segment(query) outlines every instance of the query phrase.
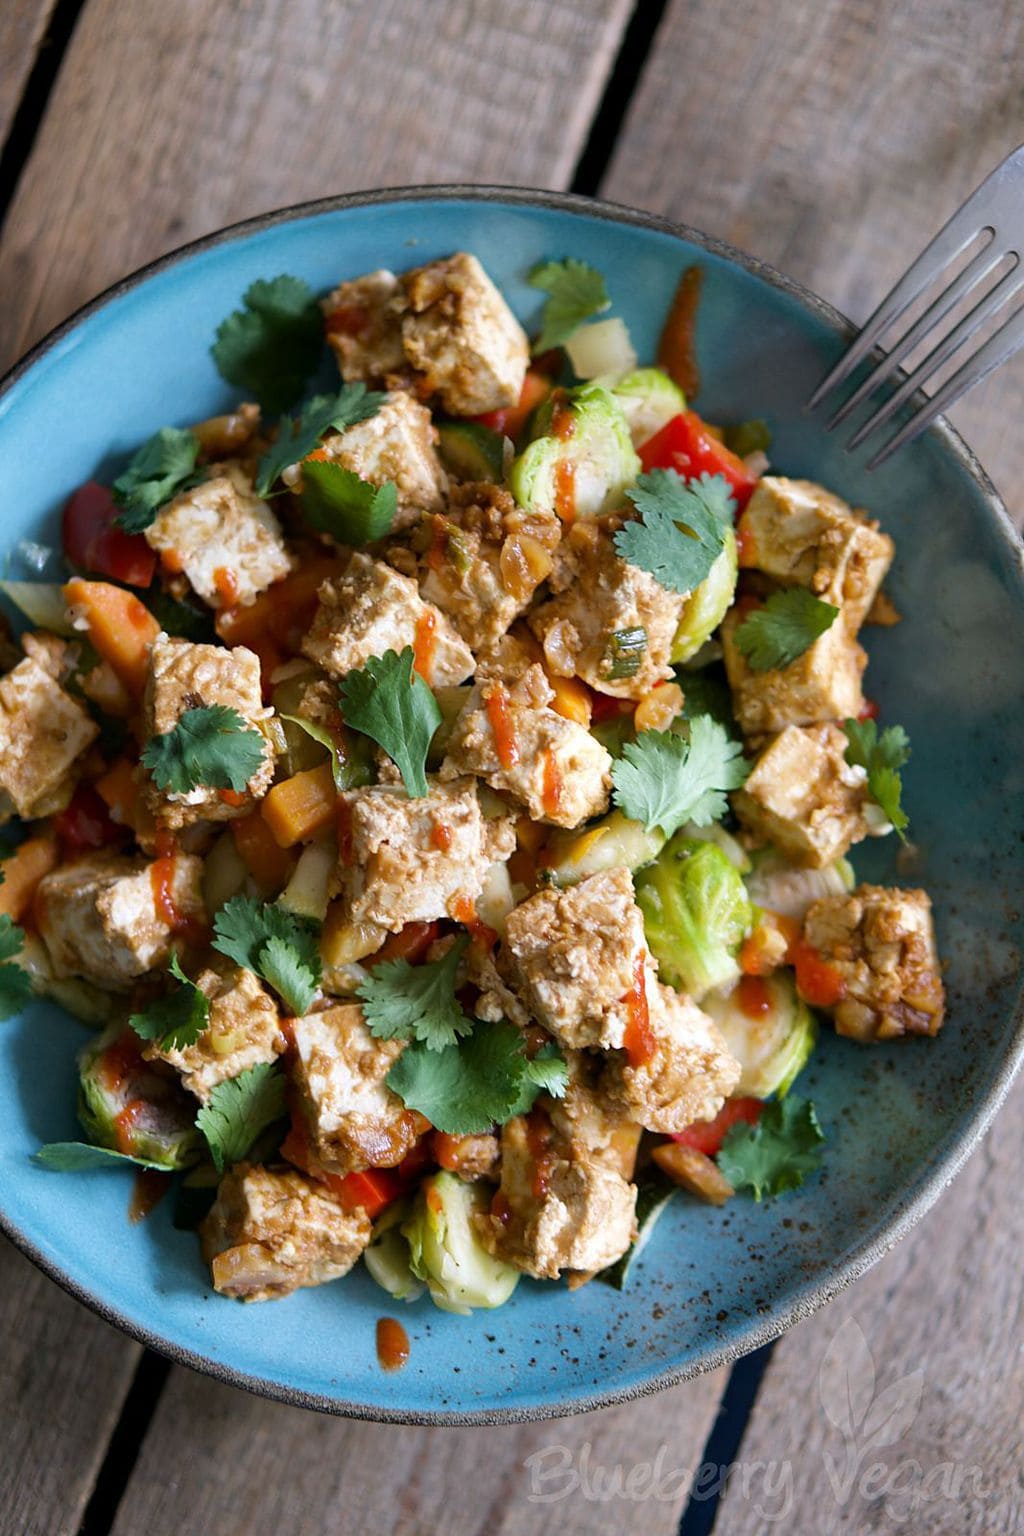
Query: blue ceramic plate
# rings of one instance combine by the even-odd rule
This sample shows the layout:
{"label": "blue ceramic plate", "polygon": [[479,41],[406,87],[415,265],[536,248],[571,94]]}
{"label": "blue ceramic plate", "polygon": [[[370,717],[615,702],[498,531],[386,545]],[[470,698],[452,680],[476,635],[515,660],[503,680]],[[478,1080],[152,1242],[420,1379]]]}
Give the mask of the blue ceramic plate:
{"label": "blue ceramic plate", "polygon": [[420,1303],[402,1312],[413,1345],[407,1368],[386,1376],[375,1361],[374,1320],[395,1307],[363,1272],[267,1306],[246,1306],[214,1296],[193,1235],[173,1231],[167,1201],[141,1226],[127,1224],[130,1179],[116,1172],[57,1176],[29,1161],[40,1142],[75,1136],[75,1053],[84,1031],[57,1009],[39,1004],[0,1031],[0,1223],[52,1277],[106,1318],[172,1357],[273,1396],[341,1413],[420,1422],[489,1422],[581,1410],[674,1383],[761,1344],[826,1301],[890,1247],[931,1204],[968,1154],[1003,1097],[1022,1051],[1019,980],[1024,832],[1024,711],[1019,707],[1024,611],[1019,545],[995,493],[963,442],[940,425],[872,476],[801,410],[811,388],[840,352],[850,327],[821,301],[739,253],[641,214],[560,195],[455,188],[354,196],[268,216],[198,243],[117,286],[45,341],[0,388],[0,497],[5,548],[25,537],[56,541],[56,509],[76,484],[123,458],[159,425],[186,423],[225,408],[232,399],[208,357],[214,329],[253,279],[291,271],[321,290],[372,267],[403,268],[464,247],[478,255],[525,321],[535,322],[539,297],[523,276],[539,257],[579,256],[598,266],[643,358],[650,358],[681,267],[697,260],[707,273],[699,323],[702,412],[713,421],[765,416],[774,434],[773,462],[784,473],[815,478],[877,514],[898,545],[890,591],[906,623],[868,631],[869,690],[885,720],[903,722],[915,747],[905,783],[918,864],[900,871],[895,838],[855,854],[859,874],[927,885],[936,903],[939,943],[948,966],[949,1020],[939,1039],[863,1049],[827,1033],[800,1085],[815,1098],[828,1139],[824,1168],[800,1191],[760,1205],[740,1197],[720,1211],[680,1198],[663,1220],[622,1295],[598,1283],[577,1291],[525,1281],[504,1309],[462,1320]]}

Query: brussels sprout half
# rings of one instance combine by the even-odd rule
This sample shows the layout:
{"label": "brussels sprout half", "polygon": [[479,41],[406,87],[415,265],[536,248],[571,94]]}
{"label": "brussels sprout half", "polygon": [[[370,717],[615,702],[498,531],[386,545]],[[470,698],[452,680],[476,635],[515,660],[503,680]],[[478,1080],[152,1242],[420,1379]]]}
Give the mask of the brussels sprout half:
{"label": "brussels sprout half", "polygon": [[410,1265],[410,1246],[400,1227],[409,1214],[409,1201],[396,1201],[386,1209],[374,1225],[372,1238],[363,1255],[366,1267],[374,1281],[397,1300],[413,1302],[423,1294],[426,1285],[412,1273]]}
{"label": "brussels sprout half", "polygon": [[640,368],[624,374],[609,385],[610,390],[622,410],[628,424],[634,446],[638,447],[652,437],[672,419],[687,408],[684,392],[659,368]]}
{"label": "brussels sprout half", "polygon": [[842,858],[823,868],[806,868],[791,864],[778,849],[766,848],[752,854],[750,871],[746,876],[746,885],[751,901],[757,906],[780,915],[802,920],[812,902],[829,895],[845,895],[854,888],[855,878],[849,862]]}
{"label": "brussels sprout half", "polygon": [[439,1171],[424,1180],[400,1229],[409,1247],[409,1267],[415,1277],[426,1282],[434,1304],[445,1311],[467,1315],[473,1308],[496,1308],[508,1300],[520,1278],[520,1271],[488,1254],[475,1235],[472,1216],[487,1211],[489,1195],[488,1187],[464,1182],[451,1173]]}
{"label": "brussels sprout half", "polygon": [[718,1026],[731,1052],[741,1062],[742,1074],[735,1092],[738,1096],[765,1098],[773,1094],[783,1097],[811,1055],[817,1038],[817,1023],[814,1013],[798,995],[791,973],[780,970],[767,977],[757,979],[761,1004],[766,1006],[754,1016],[742,1007],[743,983],[726,996],[714,995],[705,998],[702,1005]]}
{"label": "brussels sprout half", "polygon": [[643,913],[647,943],[658,961],[661,978],[699,1001],[711,990],[725,988],[738,979],[740,972],[735,954],[751,924],[753,912],[741,874],[718,844],[687,837],[684,832],[677,833],[667,844],[655,862],[636,874],[636,899]]}
{"label": "brussels sprout half", "polygon": [[624,492],[636,479],[642,467],[631,442],[627,421],[612,394],[600,385],[585,385],[567,392],[558,391],[539,409],[534,439],[512,463],[508,485],[517,503],[526,510],[578,518],[594,517],[623,502]]}
{"label": "brussels sprout half", "polygon": [[647,832],[641,823],[626,817],[621,811],[615,810],[585,830],[562,831],[557,830],[549,837],[545,852],[544,879],[560,887],[571,885],[599,872],[618,867],[636,870],[656,859],[665,843],[665,836],[657,827]]}
{"label": "brussels sprout half", "polygon": [[172,1072],[165,1074],[141,1058],[141,1044],[132,1029],[115,1022],[79,1053],[79,1118],[89,1142],[174,1170],[189,1167],[199,1161],[205,1149],[204,1139],[195,1124],[196,1102],[179,1086]]}
{"label": "brussels sprout half", "polygon": [[725,530],[725,544],[704,581],[687,598],[673,641],[670,659],[674,665],[685,662],[698,652],[721,622],[733,602],[738,574],[737,546],[734,531],[730,528]]}

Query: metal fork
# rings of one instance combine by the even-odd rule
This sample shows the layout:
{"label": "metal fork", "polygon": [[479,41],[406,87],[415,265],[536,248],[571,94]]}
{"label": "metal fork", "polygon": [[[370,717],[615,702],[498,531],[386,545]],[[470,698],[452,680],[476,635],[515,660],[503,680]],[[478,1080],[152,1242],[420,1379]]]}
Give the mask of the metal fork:
{"label": "metal fork", "polygon": [[[902,359],[940,325],[944,318],[1001,264],[1012,257],[1008,271],[935,346],[851,437],[847,447],[852,450],[886,425],[902,405],[977,333],[981,327],[1024,288],[1024,144],[998,166],[955,213],[881,303],[847,351],[816,388],[806,407],[811,411],[851,375],[889,329],[979,236],[987,235],[987,242],[898,340],[830,419],[827,430],[834,430],[869,395],[893,376]],[[1016,310],[871,458],[866,468],[873,469],[918,435],[942,412],[1024,345],[1024,309]]]}

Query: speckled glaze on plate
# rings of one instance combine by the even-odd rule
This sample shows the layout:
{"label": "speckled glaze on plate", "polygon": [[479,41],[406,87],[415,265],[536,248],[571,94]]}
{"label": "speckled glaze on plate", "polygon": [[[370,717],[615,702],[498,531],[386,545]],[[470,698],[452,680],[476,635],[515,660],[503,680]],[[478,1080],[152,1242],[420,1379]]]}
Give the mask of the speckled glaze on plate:
{"label": "speckled glaze on plate", "polygon": [[681,267],[698,260],[706,274],[699,326],[702,412],[713,421],[765,416],[774,432],[773,463],[783,473],[816,478],[875,513],[898,543],[890,591],[907,622],[866,632],[869,695],[909,730],[914,749],[905,784],[918,862],[900,870],[895,839],[854,853],[861,876],[927,885],[935,900],[940,947],[947,964],[950,1018],[939,1040],[864,1049],[826,1033],[800,1088],[814,1096],[828,1139],[824,1169],[800,1191],[760,1205],[741,1197],[718,1211],[680,1197],[662,1220],[624,1295],[596,1283],[575,1292],[525,1280],[504,1309],[463,1319],[438,1313],[425,1301],[398,1310],[411,1338],[411,1361],[400,1373],[384,1374],[375,1358],[374,1321],[397,1307],[363,1273],[270,1305],[246,1306],[213,1296],[194,1236],[172,1230],[168,1201],[138,1227],[127,1224],[131,1179],[117,1172],[56,1176],[29,1161],[39,1142],[74,1136],[75,1052],[86,1032],[55,1008],[38,1004],[0,1028],[0,1225],[47,1273],[108,1320],[174,1359],[273,1397],[337,1413],[418,1423],[491,1423],[584,1410],[667,1386],[762,1344],[831,1298],[899,1239],[952,1179],[1000,1105],[1024,1049],[1019,989],[1024,821],[1024,585],[1019,544],[995,492],[963,441],[942,424],[871,476],[801,406],[851,331],[839,314],[771,269],[697,233],[630,210],[558,194],[456,187],[359,194],[271,214],[193,244],[116,286],[51,335],[0,384],[0,499],[5,550],[25,536],[55,541],[57,508],[76,483],[107,471],[159,425],[197,420],[232,401],[207,354],[214,328],[253,279],[293,271],[319,289],[378,265],[400,268],[464,247],[478,254],[525,322],[536,318],[539,297],[523,280],[537,258],[575,255],[598,265],[644,359],[650,357]]}

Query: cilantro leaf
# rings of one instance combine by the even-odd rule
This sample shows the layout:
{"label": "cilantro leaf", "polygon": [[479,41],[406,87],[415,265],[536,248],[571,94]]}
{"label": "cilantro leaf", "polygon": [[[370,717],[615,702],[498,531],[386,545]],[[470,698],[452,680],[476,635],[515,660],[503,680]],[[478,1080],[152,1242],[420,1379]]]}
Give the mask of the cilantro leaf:
{"label": "cilantro leaf", "polygon": [[814,642],[832,626],[839,612],[838,607],[817,598],[805,588],[794,587],[775,592],[759,607],[753,610],[735,630],[735,643],[754,671],[761,672],[787,667],[807,651]]}
{"label": "cilantro leaf", "polygon": [[127,533],[142,533],[151,525],[161,507],[182,491],[191,488],[202,481],[205,472],[195,470],[200,441],[191,430],[163,427],[151,436],[134,455],[125,471],[112,484],[113,499],[124,509],[113,521]]}
{"label": "cilantro leaf", "polygon": [[336,395],[319,395],[312,398],[303,406],[297,420],[281,420],[277,439],[260,460],[255,487],[258,496],[266,496],[286,468],[303,460],[317,448],[323,435],[332,427],[339,431],[375,415],[388,397],[384,392],[368,392],[363,382],[344,384]]}
{"label": "cilantro leaf", "polygon": [[615,804],[629,817],[642,823],[648,831],[659,826],[669,837],[688,820],[702,827],[721,818],[727,809],[726,792],[740,787],[750,771],[743,758],[741,744],[729,736],[722,724],[705,714],[691,720],[688,740],[675,732],[642,731],[635,741],[625,743],[622,757],[612,765]]}
{"label": "cilantro leaf", "polygon": [[397,488],[391,481],[379,487],[338,463],[327,460],[305,460],[302,470],[302,508],[307,521],[316,531],[329,534],[342,544],[360,546],[390,534],[397,506]]}
{"label": "cilantro leaf", "polygon": [[862,767],[867,771],[869,793],[904,843],[908,817],[901,805],[902,784],[899,771],[911,755],[909,738],[901,725],[888,726],[879,737],[876,722],[871,719],[861,722],[848,718],[843,724],[848,740],[844,758],[849,765]]}
{"label": "cilantro leaf", "polygon": [[207,1102],[198,1112],[196,1124],[205,1137],[218,1172],[223,1172],[224,1168],[243,1159],[258,1136],[286,1113],[286,1086],[284,1076],[273,1063],[263,1062],[214,1087]]}
{"label": "cilantro leaf", "polygon": [[423,678],[413,670],[414,652],[407,646],[400,654],[390,649],[381,657],[370,657],[363,668],[350,671],[339,684],[345,723],[375,741],[396,762],[409,796],[418,799],[427,795],[425,764],[429,745],[442,719],[441,711],[433,694]]}
{"label": "cilantro leaf", "polygon": [[750,1187],[757,1202],[765,1195],[772,1196],[800,1186],[806,1175],[815,1171],[821,1164],[821,1145],[825,1139],[812,1101],[788,1094],[784,1099],[767,1102],[756,1125],[735,1124],[725,1138],[717,1157],[719,1168],[735,1189]]}
{"label": "cilantro leaf", "polygon": [[490,1023],[477,1020],[469,1037],[434,1051],[419,1040],[408,1045],[392,1066],[385,1081],[408,1107],[422,1112],[437,1129],[453,1134],[469,1134],[485,1131],[529,1107],[541,1089],[536,1074],[558,1087],[558,1074],[549,1056],[541,1068],[526,1058],[522,1033],[506,1020]]}
{"label": "cilantro leaf", "polygon": [[568,1068],[564,1058],[553,1041],[544,1045],[533,1059],[526,1058],[520,1094],[508,1117],[528,1113],[541,1091],[556,1099],[564,1096],[568,1082]]}
{"label": "cilantro leaf", "polygon": [[376,965],[355,990],[363,1002],[364,1016],[372,1034],[381,1039],[402,1039],[418,1041],[436,1053],[472,1031],[474,1022],[465,1013],[455,995],[457,967],[468,942],[466,935],[456,940],[441,960],[414,966],[402,958]]}
{"label": "cilantro leaf", "polygon": [[0,918],[0,961],[5,962],[0,965],[0,1022],[16,1015],[32,997],[31,979],[29,973],[20,965],[13,963],[14,957],[20,954],[25,938],[24,930],[14,923],[9,914],[2,914]]}
{"label": "cilantro leaf", "polygon": [[563,261],[539,262],[531,268],[527,280],[530,285],[549,294],[543,308],[542,331],[533,349],[535,356],[563,344],[586,319],[609,308],[610,302],[604,278],[601,273],[587,263],[577,259],[570,258]]}
{"label": "cilantro leaf", "polygon": [[169,1172],[166,1165],[121,1153],[109,1148],[78,1141],[66,1141],[45,1144],[33,1154],[33,1160],[52,1171],[73,1172],[124,1165]]}
{"label": "cilantro leaf", "polygon": [[180,1050],[194,1045],[209,1023],[210,1007],[208,997],[183,973],[176,954],[172,958],[169,968],[170,972],[181,984],[175,991],[152,1002],[142,1013],[131,1015],[128,1022],[141,1040],[156,1041],[162,1051]]}
{"label": "cilantro leaf", "polygon": [[635,486],[625,492],[640,514],[640,520],[627,522],[614,536],[615,549],[625,561],[651,573],[668,590],[687,595],[704,581],[724,547],[731,496],[724,478],[706,476],[686,484],[674,470],[658,469],[639,476]]}
{"label": "cilantro leaf", "polygon": [[170,731],[153,737],[145,745],[140,758],[160,789],[182,795],[200,786],[230,789],[240,793],[263,764],[266,742],[261,733],[248,725],[237,711],[224,705],[210,705],[185,710]]}
{"label": "cilantro leaf", "polygon": [[213,948],[260,977],[277,991],[293,1014],[300,1015],[308,1010],[320,981],[321,965],[317,935],[309,924],[276,903],[263,904],[251,897],[237,896],[230,899],[215,915]]}
{"label": "cilantro leaf", "polygon": [[307,378],[317,369],[323,341],[321,310],[310,286],[301,279],[284,273],[270,280],[257,280],[243,293],[242,308],[231,313],[220,323],[210,352],[223,379],[254,395],[265,410],[279,414],[296,401]]}

